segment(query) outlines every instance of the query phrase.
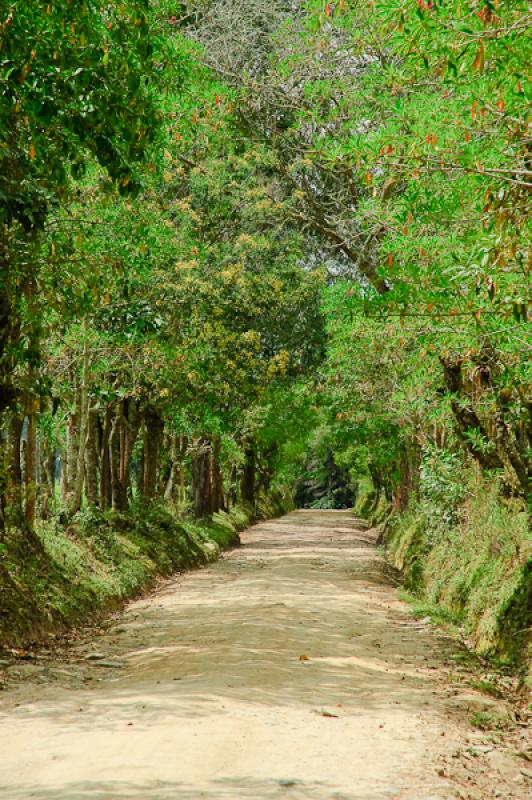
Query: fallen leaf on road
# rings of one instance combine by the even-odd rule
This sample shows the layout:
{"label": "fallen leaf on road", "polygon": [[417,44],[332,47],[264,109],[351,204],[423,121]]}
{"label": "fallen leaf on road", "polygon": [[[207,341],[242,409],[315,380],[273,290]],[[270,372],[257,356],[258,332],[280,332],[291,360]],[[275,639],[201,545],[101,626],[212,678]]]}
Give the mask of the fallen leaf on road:
{"label": "fallen leaf on road", "polygon": [[299,658],[300,661],[308,661],[311,659],[306,655],[300,655]]}
{"label": "fallen leaf on road", "polygon": [[35,655],[27,650],[20,648],[11,648],[10,650],[11,654],[20,659],[29,660],[35,659]]}

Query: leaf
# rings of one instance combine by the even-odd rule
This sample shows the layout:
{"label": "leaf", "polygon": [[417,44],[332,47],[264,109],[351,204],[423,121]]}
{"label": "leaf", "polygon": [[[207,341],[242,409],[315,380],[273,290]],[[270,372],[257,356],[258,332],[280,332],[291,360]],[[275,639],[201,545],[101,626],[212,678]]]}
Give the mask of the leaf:
{"label": "leaf", "polygon": [[306,655],[300,655],[299,657],[299,661],[303,661],[302,662],[306,661],[310,661],[310,658]]}
{"label": "leaf", "polygon": [[393,194],[394,190],[398,184],[398,180],[394,178],[389,178],[383,183],[381,194],[381,198],[383,201],[386,200]]}
{"label": "leaf", "polygon": [[485,50],[483,42],[481,42],[478,47],[473,65],[472,64],[473,68],[480,72],[484,72],[485,58]]}

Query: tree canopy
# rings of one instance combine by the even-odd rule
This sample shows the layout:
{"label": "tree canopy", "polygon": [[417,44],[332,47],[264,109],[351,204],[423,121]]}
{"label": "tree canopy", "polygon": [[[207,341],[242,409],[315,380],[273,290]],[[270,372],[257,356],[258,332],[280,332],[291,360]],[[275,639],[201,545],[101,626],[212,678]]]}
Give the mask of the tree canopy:
{"label": "tree canopy", "polygon": [[34,529],[38,516],[70,519],[84,508],[125,512],[140,496],[206,515],[239,500],[254,504],[261,492],[297,492],[306,502],[349,504],[367,476],[394,507],[405,508],[418,493],[426,463],[471,465],[500,483],[502,495],[523,501],[529,489],[531,420],[528,324],[530,152],[527,67],[530,59],[529,13],[524,2],[391,0],[294,3],[214,0],[199,4],[135,1],[109,4],[36,1],[23,4],[3,2],[0,17],[0,206],[2,283],[0,289],[0,403],[3,429],[2,484],[4,528]]}

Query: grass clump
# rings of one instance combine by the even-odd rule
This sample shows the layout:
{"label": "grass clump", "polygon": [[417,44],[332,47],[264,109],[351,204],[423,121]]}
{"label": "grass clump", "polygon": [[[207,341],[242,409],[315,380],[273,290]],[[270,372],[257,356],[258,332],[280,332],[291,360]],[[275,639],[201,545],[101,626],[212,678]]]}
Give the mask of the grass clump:
{"label": "grass clump", "polygon": [[489,696],[496,698],[502,698],[503,694],[500,690],[495,682],[486,680],[479,680],[473,679],[469,681],[469,685],[473,688]]}
{"label": "grass clump", "polygon": [[508,728],[508,719],[504,716],[494,711],[477,711],[470,718],[470,723],[473,727],[483,731],[503,730]]}

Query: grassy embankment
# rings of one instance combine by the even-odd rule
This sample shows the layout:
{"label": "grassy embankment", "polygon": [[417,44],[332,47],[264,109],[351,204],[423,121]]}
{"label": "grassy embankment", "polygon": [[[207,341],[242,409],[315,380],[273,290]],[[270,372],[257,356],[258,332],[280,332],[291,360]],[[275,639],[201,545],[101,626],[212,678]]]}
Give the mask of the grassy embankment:
{"label": "grassy embankment", "polygon": [[215,560],[224,549],[238,543],[238,533],[254,521],[279,515],[288,509],[288,501],[280,498],[260,500],[256,509],[241,507],[216,514],[211,519],[201,520],[179,516],[157,504],[138,505],[128,514],[80,512],[67,527],[52,521],[40,524],[34,536],[8,535],[0,547],[0,647],[21,646],[98,618],[149,588],[157,578],[200,566]]}
{"label": "grassy embankment", "polygon": [[380,525],[388,557],[392,564],[401,571],[405,587],[424,613],[430,613],[436,620],[450,622],[460,626],[467,639],[478,653],[506,663],[525,663],[530,652],[532,617],[532,537],[524,505],[517,500],[502,498],[497,483],[484,480],[473,470],[467,476],[464,494],[451,524],[442,526],[429,514],[422,501],[413,501],[405,514],[394,513],[384,498],[378,495],[369,479],[360,482],[355,510],[355,515],[368,519],[372,525]]}

